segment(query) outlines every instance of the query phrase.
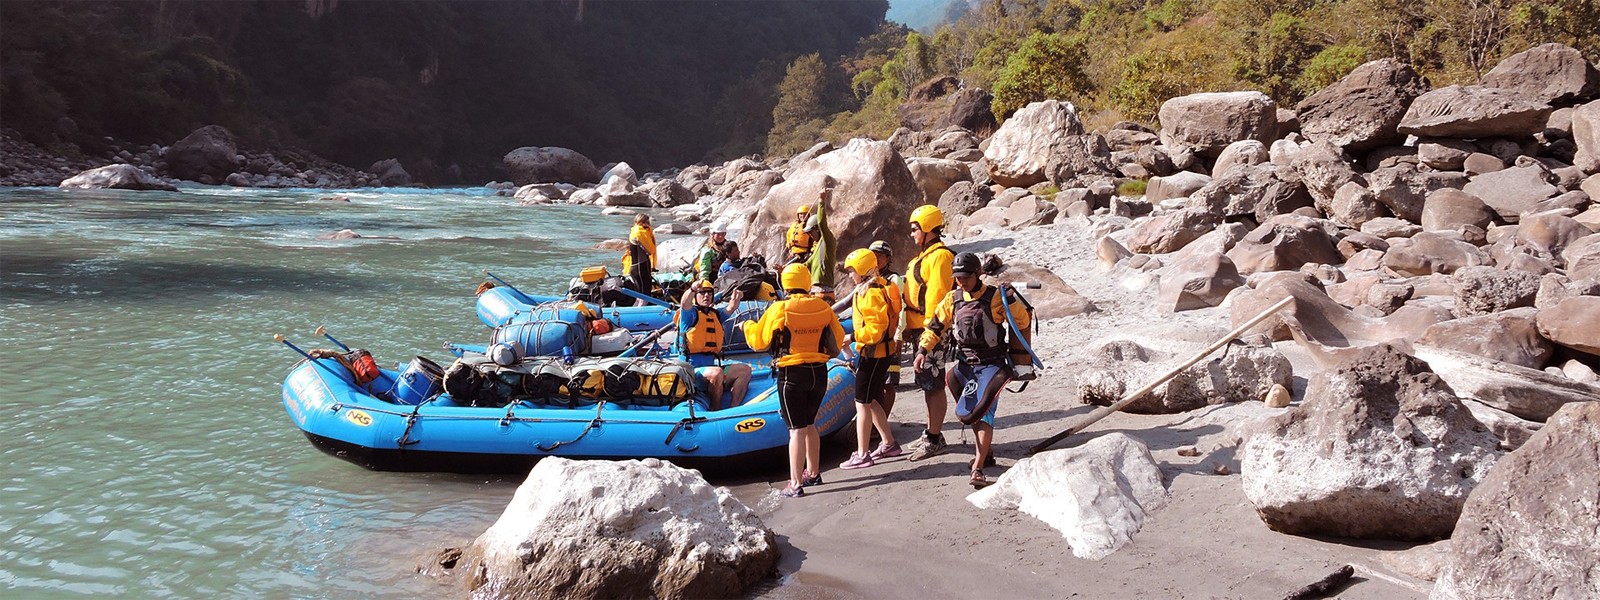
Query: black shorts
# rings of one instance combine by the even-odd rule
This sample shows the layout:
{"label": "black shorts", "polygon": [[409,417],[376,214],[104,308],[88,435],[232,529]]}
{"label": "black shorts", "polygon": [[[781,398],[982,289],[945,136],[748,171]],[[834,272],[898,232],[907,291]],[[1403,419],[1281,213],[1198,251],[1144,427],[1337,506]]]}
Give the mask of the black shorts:
{"label": "black shorts", "polygon": [[828,384],[827,364],[804,364],[778,368],[778,389],[781,415],[788,429],[795,430],[814,425],[817,414],[826,395]]}
{"label": "black shorts", "polygon": [[869,404],[875,401],[881,402],[887,400],[887,390],[886,385],[889,375],[890,368],[898,358],[894,356],[878,358],[874,358],[862,356],[859,360],[859,364],[855,376],[855,402],[862,404]]}
{"label": "black shorts", "polygon": [[[941,340],[934,350],[928,353],[927,370],[914,373],[914,381],[919,388],[926,392],[932,392],[942,390],[945,386],[946,371],[945,366],[948,361],[948,340]],[[905,334],[906,345],[910,347],[912,351],[902,364],[904,369],[913,369],[915,353],[920,346],[920,340],[924,329],[906,329]]]}

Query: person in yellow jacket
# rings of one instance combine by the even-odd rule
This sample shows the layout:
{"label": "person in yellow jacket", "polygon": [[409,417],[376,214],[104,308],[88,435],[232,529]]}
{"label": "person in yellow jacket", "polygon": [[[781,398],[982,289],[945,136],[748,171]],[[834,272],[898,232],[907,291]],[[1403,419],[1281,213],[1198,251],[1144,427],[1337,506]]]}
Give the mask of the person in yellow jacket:
{"label": "person in yellow jacket", "polygon": [[814,423],[828,388],[827,361],[838,355],[845,336],[841,323],[829,304],[809,294],[812,281],[810,270],[802,264],[790,264],[780,273],[780,284],[789,297],[772,304],[758,321],[747,321],[742,325],[746,340],[753,351],[769,350],[774,356],[781,413],[789,430],[790,482],[781,494],[787,497],[803,497],[805,485],[820,485],[820,437]]}
{"label": "person in yellow jacket", "polygon": [[[846,341],[853,341],[853,348],[858,361],[856,372],[856,420],[858,448],[839,468],[846,469],[868,468],[874,465],[876,460],[900,455],[903,451],[895,441],[883,403],[888,391],[887,384],[890,365],[898,359],[898,344],[895,337],[901,310],[898,289],[877,274],[877,258],[873,251],[859,248],[848,256],[845,263],[856,284],[852,302],[853,335]],[[877,449],[869,451],[872,431],[875,427],[883,441]]]}
{"label": "person in yellow jacket", "polygon": [[[981,261],[976,254],[962,253],[954,258],[953,275],[959,287],[953,290],[932,309],[927,326],[921,336],[913,367],[919,371],[928,369],[929,354],[947,334],[952,339],[958,359],[947,377],[947,388],[957,396],[956,413],[961,422],[973,427],[977,441],[976,455],[971,465],[971,484],[980,488],[989,484],[982,469],[992,461],[993,424],[1000,391],[1011,379],[1032,379],[1033,367],[1025,344],[1031,337],[1031,318],[1025,303],[1018,298],[1011,301],[1008,320],[1006,290],[985,284],[980,280]],[[1016,332],[1008,327],[1014,321]]]}
{"label": "person in yellow jacket", "polygon": [[[942,243],[943,217],[942,210],[932,205],[923,205],[914,210],[910,216],[913,239],[922,250],[907,265],[907,292],[904,300],[905,340],[914,343],[922,334],[930,307],[948,295],[953,287],[952,264],[955,253]],[[929,353],[927,370],[917,369],[914,375],[917,386],[923,390],[927,411],[926,430],[913,447],[909,460],[918,461],[942,452],[948,447],[941,430],[948,406],[944,383],[944,364],[949,361],[941,349]]]}
{"label": "person in yellow jacket", "polygon": [[[627,247],[622,259],[624,272],[629,278],[630,287],[640,293],[648,295],[654,293],[653,273],[657,258],[657,247],[649,215],[641,213],[635,216]],[[636,300],[636,304],[643,304],[643,300]]]}
{"label": "person in yellow jacket", "polygon": [[[716,287],[710,280],[701,279],[685,291],[674,319],[679,335],[678,347],[681,357],[694,368],[697,378],[704,381],[709,401],[708,409],[714,411],[743,404],[752,376],[752,368],[747,364],[735,361],[723,361],[723,349],[727,340],[726,324],[732,322],[727,312],[714,306]],[[737,307],[741,299],[739,289],[729,290],[727,298],[728,306]],[[729,403],[725,407],[720,404],[725,389],[731,391]]]}
{"label": "person in yellow jacket", "polygon": [[808,259],[817,240],[815,225],[811,223],[812,209],[811,205],[806,204],[800,206],[797,210],[795,220],[787,231],[785,238],[786,248],[789,255],[787,263],[804,263]]}
{"label": "person in yellow jacket", "polygon": [[[878,267],[877,272],[887,283],[896,297],[897,306],[903,307],[906,293],[906,279],[892,268],[892,250],[886,241],[874,240],[868,247],[876,256]],[[884,398],[882,404],[885,414],[892,414],[897,389],[901,382],[902,359],[909,360],[909,355],[897,358],[889,365],[889,374]],[[898,329],[891,333],[897,341],[902,340],[905,323],[903,316],[897,313]],[[898,344],[903,355],[907,348],[915,347],[915,343],[902,343]]]}

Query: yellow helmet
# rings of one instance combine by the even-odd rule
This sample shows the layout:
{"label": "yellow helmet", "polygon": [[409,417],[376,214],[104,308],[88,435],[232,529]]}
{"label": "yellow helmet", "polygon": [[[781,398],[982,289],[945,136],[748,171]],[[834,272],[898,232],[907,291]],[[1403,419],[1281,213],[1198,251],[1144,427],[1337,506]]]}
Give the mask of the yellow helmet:
{"label": "yellow helmet", "polygon": [[944,223],[944,218],[942,212],[937,206],[931,205],[922,205],[915,209],[910,216],[910,222],[918,227],[922,232],[931,232],[935,229],[941,227]]}
{"label": "yellow helmet", "polygon": [[706,291],[715,292],[715,286],[713,282],[708,279],[701,279],[692,284],[692,289],[698,292]]}
{"label": "yellow helmet", "polygon": [[808,215],[812,212],[812,207],[808,204],[801,204],[797,209],[796,214],[798,215],[803,214]]}
{"label": "yellow helmet", "polygon": [[803,263],[794,263],[784,267],[779,278],[783,290],[809,290],[813,282],[811,270]]}
{"label": "yellow helmet", "polygon": [[878,264],[876,255],[872,250],[866,249],[857,249],[849,254],[845,262],[846,267],[852,270],[859,275],[865,276],[877,268]]}

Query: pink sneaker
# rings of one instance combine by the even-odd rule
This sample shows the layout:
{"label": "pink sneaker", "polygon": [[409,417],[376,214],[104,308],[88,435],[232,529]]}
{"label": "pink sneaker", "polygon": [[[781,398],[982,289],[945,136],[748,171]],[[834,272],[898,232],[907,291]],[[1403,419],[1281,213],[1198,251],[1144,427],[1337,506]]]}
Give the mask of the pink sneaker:
{"label": "pink sneaker", "polygon": [[869,455],[864,455],[858,452],[851,454],[851,458],[840,465],[840,469],[857,469],[870,467],[874,466],[873,458]]}
{"label": "pink sneaker", "polygon": [[869,459],[876,460],[901,456],[903,452],[899,444],[880,443],[880,445],[869,454]]}

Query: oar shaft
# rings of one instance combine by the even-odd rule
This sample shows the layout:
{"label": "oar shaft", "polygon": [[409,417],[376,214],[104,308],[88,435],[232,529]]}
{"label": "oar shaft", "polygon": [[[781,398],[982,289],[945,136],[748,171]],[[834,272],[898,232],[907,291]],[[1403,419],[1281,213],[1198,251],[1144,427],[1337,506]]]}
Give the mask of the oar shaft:
{"label": "oar shaft", "polygon": [[510,284],[503,279],[486,270],[482,271],[484,275],[505,286],[518,294],[525,296],[527,296],[514,286]]}

